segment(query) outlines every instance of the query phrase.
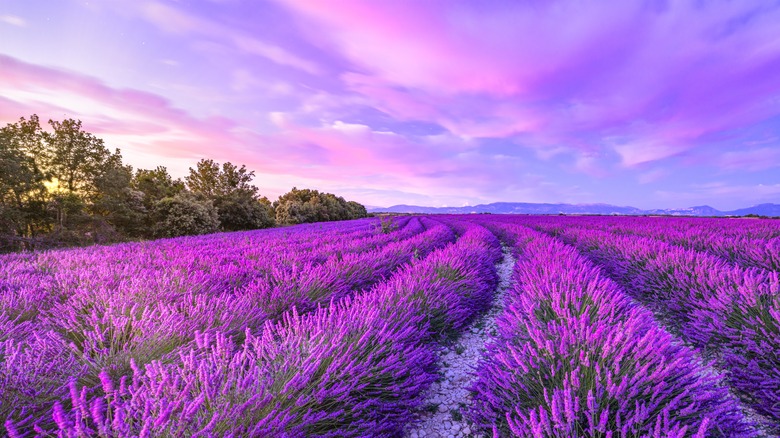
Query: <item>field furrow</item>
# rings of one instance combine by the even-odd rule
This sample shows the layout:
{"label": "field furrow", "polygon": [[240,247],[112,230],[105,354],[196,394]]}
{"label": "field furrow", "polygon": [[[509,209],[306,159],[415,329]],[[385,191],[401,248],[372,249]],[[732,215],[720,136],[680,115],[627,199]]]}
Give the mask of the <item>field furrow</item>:
{"label": "field furrow", "polygon": [[759,263],[780,235],[775,222],[708,219],[470,215],[437,215],[369,219],[64,250],[2,255],[0,266],[0,435],[83,437],[427,437],[766,437],[780,435],[780,280],[777,272]]}
{"label": "field furrow", "polygon": [[652,239],[616,235],[595,230],[569,228],[559,235],[604,268],[638,301],[650,308],[665,325],[687,343],[701,349],[716,360],[716,366],[726,371],[729,383],[742,400],[764,420],[765,425],[776,433],[780,432],[780,282],[776,273],[735,267],[714,256],[677,247]]}
{"label": "field furrow", "polygon": [[498,318],[498,332],[489,346],[486,359],[480,366],[477,382],[473,386],[477,403],[470,416],[486,431],[503,436],[665,436],[669,437],[700,436],[755,436],[752,425],[741,413],[736,400],[723,384],[721,376],[704,366],[693,351],[678,345],[670,335],[658,327],[651,313],[635,305],[622,290],[571,248],[527,228],[511,224],[498,226],[518,256],[513,285],[508,292],[505,312]]}

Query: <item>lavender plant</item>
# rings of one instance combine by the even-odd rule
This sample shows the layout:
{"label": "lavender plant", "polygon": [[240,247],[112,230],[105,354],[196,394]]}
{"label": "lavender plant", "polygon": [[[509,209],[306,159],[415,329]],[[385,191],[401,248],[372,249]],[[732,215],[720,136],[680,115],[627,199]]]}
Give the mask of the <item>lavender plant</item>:
{"label": "lavender plant", "polygon": [[718,257],[673,246],[657,240],[615,235],[601,231],[570,228],[561,236],[574,244],[600,264],[638,300],[654,311],[667,327],[687,342],[714,356],[719,366],[727,372],[728,381],[743,401],[766,419],[767,427],[780,431],[780,325],[780,285],[777,274],[755,269],[744,269],[730,265]]}
{"label": "lavender plant", "polygon": [[[756,433],[724,383],[773,426],[778,414],[779,290],[770,249],[780,236],[780,227],[771,221],[675,220],[668,223],[655,219],[477,216],[395,217],[393,229],[384,234],[376,219],[189,237],[101,247],[0,256],[0,419],[7,436],[399,436],[421,406],[425,391],[436,378],[438,345],[457,335],[490,305],[497,281],[495,265],[501,254],[498,236],[519,258],[514,284],[474,388],[477,405],[468,415],[490,433],[524,436],[752,436]],[[536,226],[575,245],[591,262],[556,240],[521,227]],[[722,374],[700,361],[700,352],[714,359]],[[593,262],[621,284],[607,280]],[[682,346],[669,332],[695,348]]]}
{"label": "lavender plant", "polygon": [[499,330],[478,370],[478,379],[473,386],[475,406],[470,415],[477,424],[495,434],[534,437],[551,436],[754,436],[752,427],[739,410],[736,400],[722,383],[722,377],[702,364],[693,351],[678,345],[669,334],[659,328],[648,311],[638,307],[615,285],[571,248],[522,227],[505,226],[502,233],[515,244],[519,257],[515,272],[515,283],[509,292],[506,307],[498,322]]}
{"label": "lavender plant", "polygon": [[[192,343],[176,346],[159,359],[138,358],[138,353],[148,351],[159,343],[146,344],[154,335],[184,334],[192,328],[188,320],[165,320],[179,314],[164,306],[143,309],[118,305],[101,313],[77,311],[63,323],[78,349],[94,363],[104,364],[94,381],[73,378],[62,386],[69,395],[52,404],[49,411],[53,426],[37,417],[27,420],[10,419],[5,428],[20,433],[30,429],[63,435],[132,436],[337,436],[398,435],[422,401],[421,395],[436,377],[436,343],[447,331],[431,329],[435,326],[459,328],[489,302],[496,280],[494,264],[500,253],[498,241],[487,231],[473,224],[456,243],[437,250],[453,233],[430,222],[424,246],[412,246],[429,254],[408,264],[367,292],[331,296],[331,302],[301,314],[295,306],[276,320],[266,319],[258,330],[247,330],[239,337],[219,329],[197,332]],[[128,366],[130,370],[118,371],[117,361]],[[88,334],[75,339],[77,331]]]}

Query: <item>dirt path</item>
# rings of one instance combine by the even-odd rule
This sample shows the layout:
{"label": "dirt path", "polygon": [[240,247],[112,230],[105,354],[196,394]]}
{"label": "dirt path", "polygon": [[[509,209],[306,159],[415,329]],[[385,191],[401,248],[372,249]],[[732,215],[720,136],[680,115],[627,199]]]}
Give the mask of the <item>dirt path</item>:
{"label": "dirt path", "polygon": [[475,379],[474,372],[485,350],[485,344],[496,328],[496,319],[503,309],[505,291],[510,285],[515,260],[508,247],[503,247],[504,257],[497,267],[500,280],[492,307],[472,324],[455,344],[444,350],[441,355],[443,378],[432,386],[424,404],[424,408],[419,414],[421,422],[407,431],[406,436],[410,438],[440,438],[473,437],[479,436],[471,428],[463,414],[471,399],[467,389]]}

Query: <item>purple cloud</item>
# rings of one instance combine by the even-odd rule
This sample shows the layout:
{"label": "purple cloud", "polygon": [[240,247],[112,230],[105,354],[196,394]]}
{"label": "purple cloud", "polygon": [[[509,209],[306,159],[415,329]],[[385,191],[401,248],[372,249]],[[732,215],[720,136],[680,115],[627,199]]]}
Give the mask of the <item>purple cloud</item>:
{"label": "purple cloud", "polygon": [[342,54],[367,72],[362,74],[348,73],[343,76],[348,88],[370,98],[376,105],[398,117],[436,122],[460,136],[507,138],[519,133],[529,134],[538,147],[566,146],[587,151],[603,149],[615,151],[625,166],[660,160],[706,145],[705,137],[725,130],[762,121],[778,113],[777,97],[780,93],[780,76],[771,72],[780,70],[780,47],[776,43],[776,23],[780,16],[780,9],[767,7],[762,3],[631,2],[587,4],[572,1],[535,3],[411,2],[373,4],[357,1],[338,2],[338,8],[322,2],[284,1],[321,30],[320,37],[329,38]]}
{"label": "purple cloud", "polygon": [[[524,2],[416,1],[366,2],[359,0],[178,3],[174,2],[114,0],[100,4],[60,3],[44,15],[32,5],[17,4],[1,12],[0,39],[15,42],[0,50],[0,121],[13,121],[34,111],[51,118],[78,117],[113,146],[122,147],[130,163],[148,166],[164,157],[176,161],[179,174],[187,170],[184,163],[202,156],[245,163],[258,171],[258,181],[273,195],[295,185],[359,194],[361,201],[371,205],[424,201],[435,205],[490,202],[499,200],[634,203],[641,207],[665,206],[675,192],[691,194],[686,200],[735,208],[745,187],[773,187],[778,181],[771,173],[780,157],[780,54],[780,7],[756,0],[727,1]],[[777,200],[773,189],[761,189],[756,200]],[[713,179],[734,190],[700,188]],[[52,20],[44,25],[36,20],[15,18],[46,16]]]}

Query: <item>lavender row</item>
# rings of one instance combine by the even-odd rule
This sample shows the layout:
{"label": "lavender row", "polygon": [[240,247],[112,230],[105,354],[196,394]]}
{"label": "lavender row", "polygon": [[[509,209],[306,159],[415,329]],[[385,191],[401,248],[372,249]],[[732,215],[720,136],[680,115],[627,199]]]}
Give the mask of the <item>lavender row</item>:
{"label": "lavender row", "polygon": [[762,240],[769,240],[780,236],[780,222],[775,220],[759,219],[682,217],[634,217],[618,216],[614,217],[598,216],[570,216],[546,217],[536,216],[533,220],[541,220],[548,224],[564,228],[570,225],[577,226],[583,226],[621,233],[626,232],[633,235],[637,229],[645,228],[664,229],[694,236],[698,234],[723,236],[727,238],[738,238]]}
{"label": "lavender row", "polygon": [[[262,276],[274,268],[285,267],[290,269],[320,264],[333,255],[370,250],[400,238],[408,238],[424,230],[425,226],[416,219],[394,233],[385,235],[376,231],[376,220],[359,220],[339,224],[342,228],[329,224],[318,227],[310,226],[182,238],[83,249],[0,256],[0,291],[20,289],[24,295],[51,295],[54,301],[61,295],[68,296],[73,289],[109,286],[121,293],[123,288],[136,289],[141,288],[152,291],[165,290],[168,294],[190,292],[210,292],[245,281],[247,276]],[[365,237],[382,239],[370,241],[356,248],[353,241]]]}
{"label": "lavender row", "polygon": [[755,267],[772,271],[780,271],[780,237],[774,237],[766,239],[743,234],[727,234],[717,227],[705,228],[689,228],[684,230],[676,229],[673,224],[661,225],[663,224],[638,224],[629,231],[635,234],[663,240],[686,248],[710,253],[742,267]]}
{"label": "lavender row", "polygon": [[478,379],[473,386],[475,405],[470,415],[475,423],[497,436],[604,436],[725,437],[754,436],[753,428],[741,413],[736,400],[721,383],[722,377],[706,368],[691,350],[678,345],[670,335],[657,326],[651,313],[635,305],[619,287],[570,247],[518,225],[494,225],[502,237],[512,245],[518,257],[513,286],[508,292],[505,310],[498,320],[498,329],[478,370]]}
{"label": "lavender row", "polygon": [[387,278],[399,267],[421,258],[455,240],[455,235],[447,226],[430,221],[428,229],[409,238],[387,244],[383,247],[358,253],[340,254],[317,266],[307,266],[301,269],[281,270],[272,277],[272,282],[265,278],[249,282],[235,289],[233,293],[237,298],[251,300],[254,308],[263,312],[267,318],[275,319],[294,306],[301,313],[305,313],[334,300],[339,300],[355,291],[364,289]]}
{"label": "lavender row", "polygon": [[619,234],[644,236],[658,239],[690,249],[709,253],[746,268],[753,267],[774,271],[780,271],[780,221],[763,220],[697,218],[600,218],[565,218],[547,219],[543,221],[550,230],[560,230],[569,225],[601,230]]}
{"label": "lavender row", "polygon": [[[0,389],[0,407],[0,414],[8,414],[7,409],[21,406],[30,411],[38,412],[66,393],[68,379],[87,386],[98,385],[101,371],[116,380],[133,373],[131,362],[142,368],[153,360],[177,361],[180,347],[187,345],[198,331],[217,331],[243,338],[245,331],[258,331],[266,320],[277,318],[292,307],[298,307],[298,313],[310,311],[333,300],[338,300],[387,277],[397,268],[451,242],[455,236],[448,227],[429,221],[430,229],[409,239],[389,244],[383,248],[358,254],[350,254],[304,271],[292,271],[272,285],[265,281],[248,283],[232,290],[181,296],[174,301],[142,289],[119,295],[110,287],[98,287],[87,290],[76,290],[69,299],[56,305],[33,321],[10,320],[0,315],[0,326],[5,322],[10,328],[5,334],[9,339],[0,349],[6,355],[1,364],[9,370],[7,382]],[[39,372],[47,377],[35,380],[28,377]]]}
{"label": "lavender row", "polygon": [[[308,269],[267,268],[269,273],[255,272],[257,265],[250,262],[240,266],[243,284],[224,284],[213,288],[226,273],[220,272],[193,275],[173,269],[166,273],[164,261],[157,261],[158,266],[112,266],[96,258],[90,269],[83,273],[76,270],[63,272],[60,280],[67,275],[89,277],[89,282],[74,284],[66,280],[47,284],[46,278],[28,276],[24,288],[0,288],[0,324],[6,328],[0,335],[0,341],[11,338],[23,345],[32,332],[41,334],[54,331],[94,369],[92,357],[99,357],[104,361],[113,356],[127,356],[132,349],[144,350],[143,357],[135,357],[141,364],[160,357],[191,338],[195,330],[217,329],[243,331],[244,327],[256,328],[266,319],[275,317],[295,305],[311,310],[316,304],[367,286],[389,275],[397,266],[448,242],[454,237],[444,226],[440,225],[422,235],[392,244],[378,250],[333,258],[323,265],[308,265]],[[153,339],[156,346],[134,345],[137,338],[143,338],[145,333],[158,333]],[[173,264],[195,256],[186,250],[178,253]],[[204,289],[186,287],[187,282],[213,285]],[[19,278],[8,276],[7,280],[19,282]],[[116,250],[122,255],[125,248],[118,246]],[[100,253],[105,254],[111,248],[101,248]],[[109,257],[103,259],[114,262],[118,257]]]}
{"label": "lavender row", "polygon": [[768,424],[776,433],[780,431],[780,281],[777,273],[754,269],[743,269],[730,265],[718,257],[677,247],[657,240],[632,236],[620,236],[600,231],[571,228],[559,235],[565,240],[572,243],[602,266],[638,300],[653,310],[664,323],[685,341],[715,355],[718,366],[727,371],[728,381],[743,401],[767,419]]}
{"label": "lavender row", "polygon": [[197,335],[197,345],[179,352],[177,362],[154,361],[142,369],[132,363],[132,375],[115,379],[107,373],[101,373],[99,385],[92,387],[70,383],[69,400],[55,403],[49,414],[5,424],[11,433],[31,429],[63,435],[134,436],[287,436],[291,437],[398,436],[421,402],[421,395],[436,378],[436,342],[444,336],[465,326],[481,308],[488,306],[497,281],[494,264],[500,256],[499,243],[490,232],[473,225],[457,242],[401,269],[386,282],[365,293],[349,297],[308,314],[288,313],[278,322],[267,322],[260,334],[246,333],[241,341],[221,333]]}
{"label": "lavender row", "polygon": [[[261,283],[268,289],[317,287],[321,280],[313,276],[321,271],[332,273],[323,279],[326,284],[340,270],[355,269],[354,264],[362,258],[358,254],[377,254],[373,245],[366,246],[361,252],[349,251],[350,245],[337,228],[331,226],[329,232],[310,233],[311,227],[280,233],[259,232],[187,238],[146,243],[93,248],[88,250],[60,251],[25,255],[26,260],[16,260],[0,265],[0,313],[20,322],[37,320],[37,314],[70,301],[83,301],[75,305],[103,307],[120,298],[138,304],[140,308],[162,304],[187,306],[202,295],[211,296],[234,293],[248,287],[258,289]],[[287,234],[308,236],[332,244],[343,242],[344,250],[321,261],[325,252],[312,252],[284,241]],[[387,236],[381,248],[394,240],[403,240],[422,232],[426,227],[416,219],[412,224],[399,230],[397,235]],[[354,220],[366,230],[371,223]],[[269,246],[281,256],[267,255]],[[295,263],[282,261],[281,257],[296,258]],[[345,223],[348,230],[356,224]]]}
{"label": "lavender row", "polygon": [[[139,290],[143,290],[155,301],[163,300],[167,294],[172,300],[178,295],[219,292],[231,285],[246,280],[240,276],[260,276],[276,264],[276,260],[266,255],[266,246],[283,254],[294,248],[286,244],[282,233],[265,230],[260,232],[234,233],[231,239],[218,235],[204,236],[74,250],[44,252],[0,257],[0,303],[4,307],[13,306],[14,301],[35,301],[17,312],[35,312],[67,299],[76,291],[109,288],[116,294],[134,294]],[[306,233],[305,229],[292,234],[305,234],[314,237],[315,233]],[[338,232],[330,232],[334,241]]]}

